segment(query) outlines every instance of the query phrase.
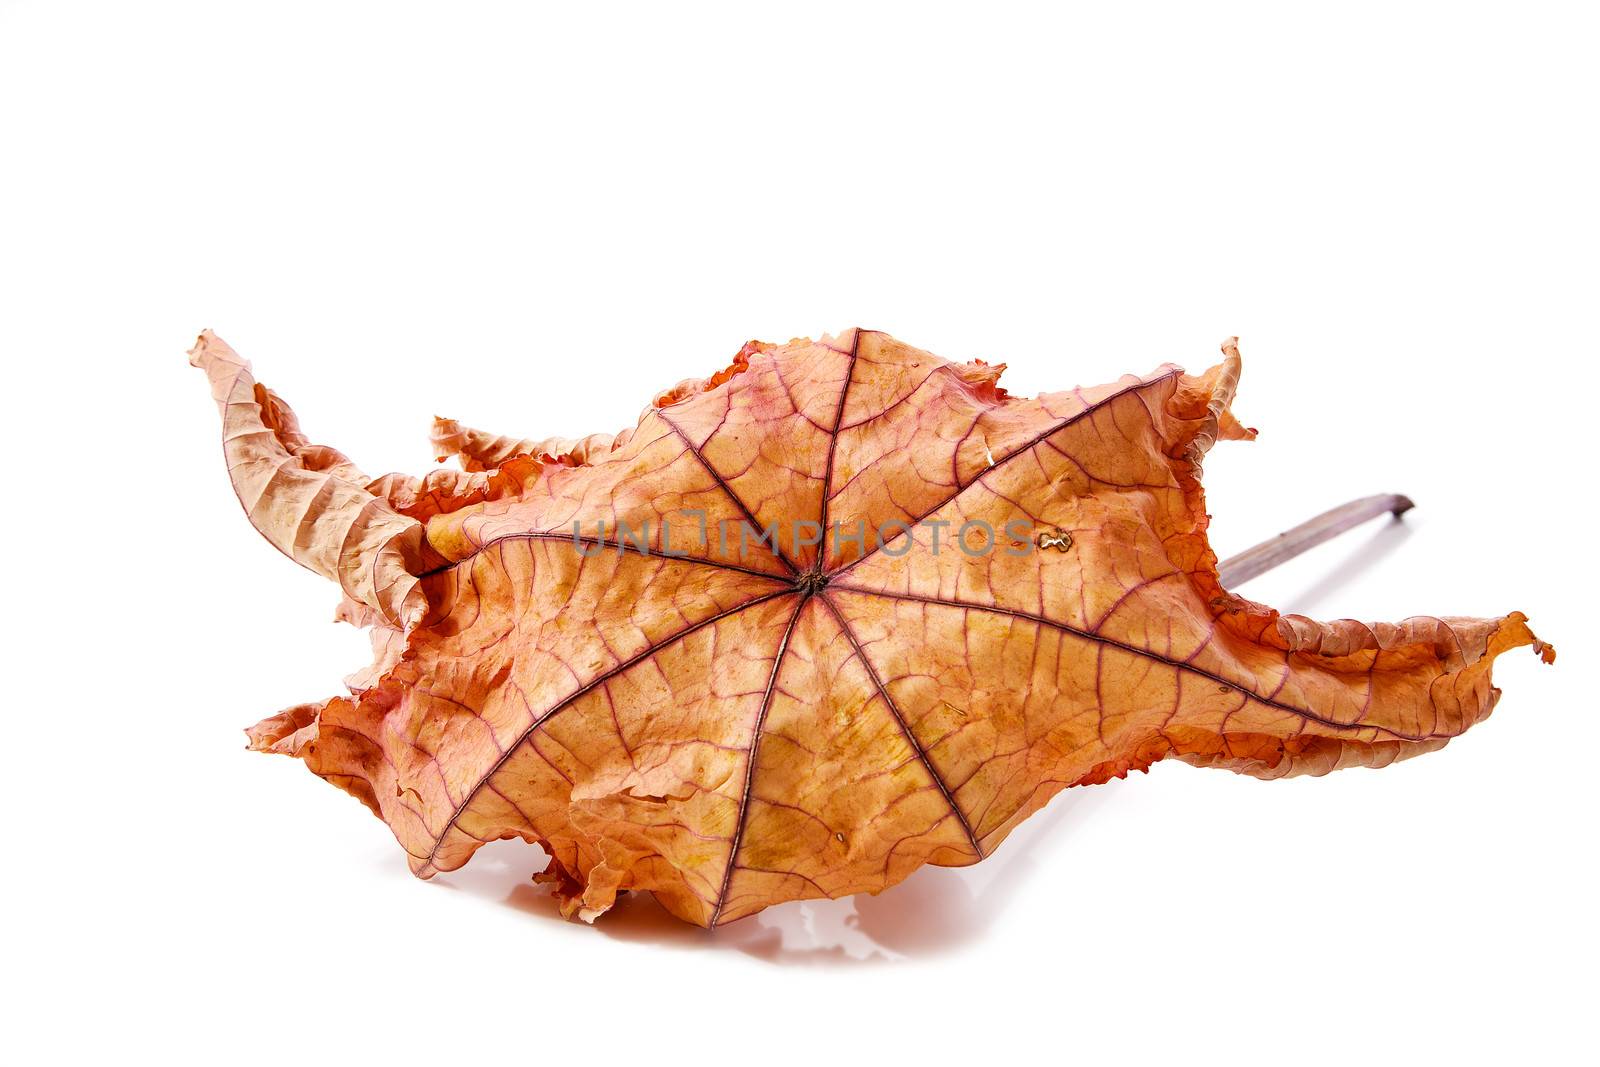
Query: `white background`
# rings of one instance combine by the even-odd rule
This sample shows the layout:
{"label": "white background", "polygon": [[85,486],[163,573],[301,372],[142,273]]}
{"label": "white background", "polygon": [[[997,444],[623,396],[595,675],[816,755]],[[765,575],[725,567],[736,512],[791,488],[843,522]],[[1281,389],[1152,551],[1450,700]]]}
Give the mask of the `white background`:
{"label": "white background", "polygon": [[[5,678],[4,1058],[61,1061],[76,1053],[361,1062],[993,1063],[1153,1058],[1168,1062],[1452,1062],[1516,1054],[1591,1063],[1596,990],[1593,600],[1597,254],[1596,25],[1581,5],[907,6],[94,4],[0,3],[0,342],[7,404]],[[1253,598],[1322,618],[1523,612],[1563,653],[1553,669],[1519,649],[1495,673],[1506,694],[1493,719],[1444,751],[1386,770],[1268,784],[1180,766],[1062,797],[975,870],[928,870],[879,898],[780,908],[711,936],[634,902],[590,927],[565,923],[530,885],[535,850],[503,843],[433,884],[414,881],[385,826],[292,761],[245,753],[240,728],[285,705],[328,696],[368,657],[362,635],[328,622],[336,591],[259,540],[228,491],[209,393],[183,355],[201,327],[214,327],[296,406],[307,429],[373,471],[427,469],[433,413],[511,434],[578,434],[627,426],[658,388],[717,369],[748,338],[781,340],[859,323],[951,357],[1005,360],[1017,394],[1108,380],[1171,359],[1198,370],[1237,331],[1247,364],[1236,410],[1261,440],[1219,447],[1207,465],[1215,544],[1224,555],[1350,497],[1399,489],[1419,502],[1402,526],[1377,523],[1244,587]]]}

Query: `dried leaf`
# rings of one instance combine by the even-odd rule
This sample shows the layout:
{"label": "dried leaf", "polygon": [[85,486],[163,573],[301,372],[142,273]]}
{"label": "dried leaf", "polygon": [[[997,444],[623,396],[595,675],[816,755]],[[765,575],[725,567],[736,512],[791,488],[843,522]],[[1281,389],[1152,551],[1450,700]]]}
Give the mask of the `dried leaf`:
{"label": "dried leaf", "polygon": [[1503,650],[1537,642],[1519,613],[1497,620],[1420,618],[1376,626],[1284,616],[1221,589],[1207,535],[1199,462],[1214,440],[1253,437],[1229,412],[1240,360],[1231,341],[1220,365],[1197,377],[1170,366],[1106,386],[1020,399],[997,387],[1002,366],[950,363],[877,333],[852,331],[836,339],[747,345],[723,372],[661,393],[630,432],[571,441],[497,437],[438,420],[432,437],[439,456],[458,455],[465,471],[370,479],[339,453],[303,438],[289,411],[216,336],[204,333],[190,357],[207,372],[223,414],[225,451],[236,491],[256,527],[289,556],[341,584],[341,619],[373,626],[376,664],[350,679],[351,694],[286,710],[248,731],[252,748],[296,756],[386,820],[422,878],[463,865],[483,842],[520,836],[553,856],[546,874],[567,914],[593,920],[624,890],[652,891],[675,916],[704,926],[731,921],[783,900],[881,891],[923,864],[968,865],[993,852],[1015,826],[1066,786],[1104,782],[1168,757],[1268,778],[1378,765],[1439,748],[1492,710],[1491,660]]}

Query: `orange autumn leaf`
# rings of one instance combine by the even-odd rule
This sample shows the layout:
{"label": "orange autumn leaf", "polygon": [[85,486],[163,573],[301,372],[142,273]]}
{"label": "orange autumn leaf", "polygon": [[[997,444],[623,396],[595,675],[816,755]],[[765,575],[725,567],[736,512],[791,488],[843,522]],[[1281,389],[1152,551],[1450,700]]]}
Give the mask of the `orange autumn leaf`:
{"label": "orange autumn leaf", "polygon": [[625,890],[652,892],[676,917],[710,927],[783,901],[884,890],[923,864],[974,864],[1063,787],[1103,782],[1169,757],[1268,778],[1387,763],[1441,747],[1492,711],[1491,661],[1508,648],[1537,643],[1521,613],[1494,620],[1415,618],[1387,626],[1288,617],[1222,589],[1207,536],[1200,461],[1215,440],[1253,437],[1229,411],[1241,364],[1231,341],[1221,364],[1196,377],[1171,366],[1106,386],[1018,399],[997,386],[1002,366],[950,363],[878,333],[854,330],[840,337],[746,346],[723,372],[661,392],[630,431],[575,440],[517,440],[436,421],[436,454],[458,457],[464,470],[370,479],[341,454],[303,437],[290,410],[212,333],[190,352],[213,384],[232,484],[254,525],[288,556],[341,584],[340,618],[372,627],[376,663],[349,679],[350,694],[285,710],[248,731],[252,748],[295,756],[385,820],[422,878],[461,867],[485,841],[522,837],[553,857],[545,874],[566,913],[593,920]]}

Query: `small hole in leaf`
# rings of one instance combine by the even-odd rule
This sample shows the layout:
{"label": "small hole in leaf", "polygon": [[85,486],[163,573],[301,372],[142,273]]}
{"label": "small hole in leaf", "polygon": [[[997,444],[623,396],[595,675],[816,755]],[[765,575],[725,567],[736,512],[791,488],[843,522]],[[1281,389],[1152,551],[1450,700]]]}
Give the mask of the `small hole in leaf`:
{"label": "small hole in leaf", "polygon": [[1054,527],[1050,530],[1040,532],[1035,539],[1039,549],[1053,549],[1064,552],[1070,549],[1073,542],[1072,535],[1058,527]]}

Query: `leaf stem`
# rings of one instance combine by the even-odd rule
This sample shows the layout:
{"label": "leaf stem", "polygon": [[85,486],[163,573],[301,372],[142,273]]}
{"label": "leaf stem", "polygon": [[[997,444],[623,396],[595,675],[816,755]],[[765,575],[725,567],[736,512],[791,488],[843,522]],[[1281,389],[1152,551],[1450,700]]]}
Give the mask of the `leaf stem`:
{"label": "leaf stem", "polygon": [[1219,565],[1220,582],[1226,588],[1232,588],[1261,574],[1314,547],[1379,515],[1387,513],[1398,517],[1414,506],[1410,498],[1399,494],[1378,494],[1346,503],[1227,559]]}

